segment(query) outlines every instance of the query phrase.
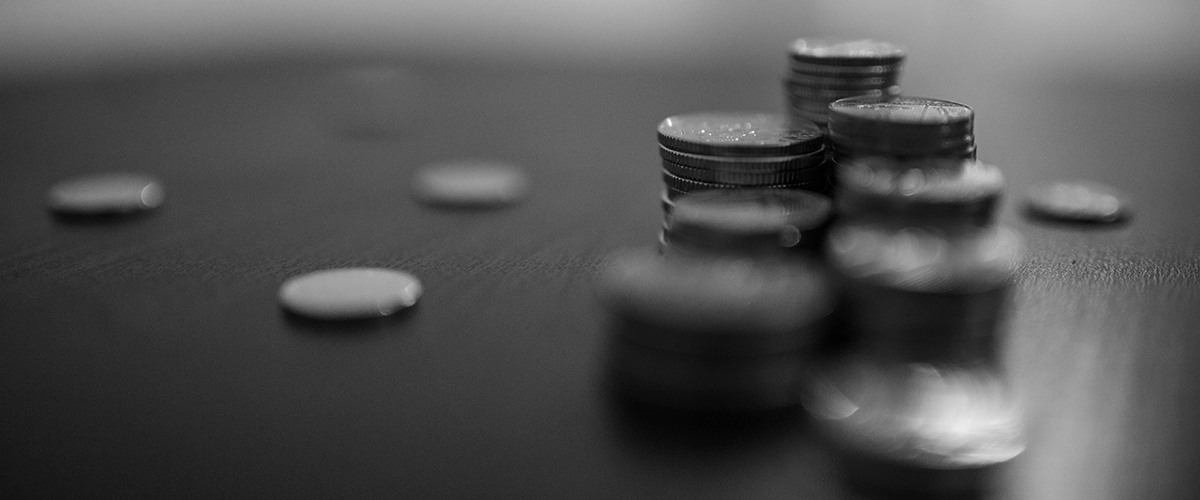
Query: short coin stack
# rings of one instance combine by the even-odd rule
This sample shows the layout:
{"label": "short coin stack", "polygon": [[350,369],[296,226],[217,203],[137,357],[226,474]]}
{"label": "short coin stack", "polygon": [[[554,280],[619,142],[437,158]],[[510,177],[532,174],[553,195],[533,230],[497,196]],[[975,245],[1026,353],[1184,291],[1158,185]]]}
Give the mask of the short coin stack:
{"label": "short coin stack", "polygon": [[655,406],[687,411],[716,412],[751,412],[795,406],[799,402],[805,367],[818,341],[825,337],[826,321],[835,301],[819,268],[803,258],[772,262],[727,256],[676,254],[659,255],[651,251],[617,254],[599,280],[598,293],[612,316],[609,369],[614,388],[625,397]]}
{"label": "short coin stack", "polygon": [[1021,253],[1021,241],[1017,233],[994,224],[995,209],[1003,189],[1003,178],[998,168],[969,159],[931,158],[916,160],[870,157],[851,159],[839,167],[838,223],[829,232],[826,258],[845,289],[846,324],[853,342],[850,351],[823,363],[814,371],[804,403],[843,463],[841,469],[852,488],[907,497],[973,496],[988,488],[991,474],[1024,450],[1020,411],[1002,376],[997,347],[1003,315]]}
{"label": "short coin stack", "polygon": [[663,169],[662,175],[666,186],[665,201],[670,202],[682,195],[708,190],[754,188],[777,189],[800,189],[822,193],[828,189],[829,170],[825,160],[823,132],[811,122],[792,122],[782,115],[765,113],[713,112],[676,115],[664,119],[657,128]]}
{"label": "short coin stack", "polygon": [[827,121],[827,110],[830,103],[843,98],[862,95],[875,96],[889,96],[900,94],[899,78],[906,55],[903,47],[891,43],[872,40],[842,40],[802,39],[794,40],[789,51],[789,72],[784,81],[785,93],[792,118],[810,121],[824,127]]}
{"label": "short coin stack", "polygon": [[944,100],[902,96],[885,96],[881,97],[861,96],[842,99],[830,104],[828,127],[835,162],[843,163],[854,157],[882,156],[899,159],[908,159],[929,157],[976,158],[976,149],[973,132],[973,110],[966,105]]}

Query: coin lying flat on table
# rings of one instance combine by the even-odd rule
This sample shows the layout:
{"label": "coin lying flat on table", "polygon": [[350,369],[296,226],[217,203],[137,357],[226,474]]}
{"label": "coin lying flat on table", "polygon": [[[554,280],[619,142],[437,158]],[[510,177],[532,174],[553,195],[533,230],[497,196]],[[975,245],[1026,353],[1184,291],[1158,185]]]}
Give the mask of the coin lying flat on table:
{"label": "coin lying flat on table", "polygon": [[287,279],[279,289],[279,299],[282,306],[290,312],[313,319],[326,320],[347,320],[377,318],[387,316],[412,306],[417,302],[423,291],[420,281],[409,273],[381,268],[345,268],[318,271]]}
{"label": "coin lying flat on table", "polygon": [[157,180],[143,175],[124,173],[109,173],[72,178],[55,184],[48,193],[47,200],[48,209],[56,213],[72,215],[94,215],[125,214],[155,209],[163,203],[165,196],[163,188]]}
{"label": "coin lying flat on table", "polygon": [[528,181],[523,171],[515,166],[501,162],[482,160],[462,160],[425,166],[414,175],[412,188],[414,196],[424,203],[435,205],[470,207],[493,207],[507,205],[518,202],[526,196],[528,189]]}
{"label": "coin lying flat on table", "polygon": [[1094,181],[1071,181],[1039,185],[1029,190],[1026,198],[1027,208],[1037,216],[1058,220],[1082,222],[1117,222],[1129,216],[1128,201],[1112,187]]}

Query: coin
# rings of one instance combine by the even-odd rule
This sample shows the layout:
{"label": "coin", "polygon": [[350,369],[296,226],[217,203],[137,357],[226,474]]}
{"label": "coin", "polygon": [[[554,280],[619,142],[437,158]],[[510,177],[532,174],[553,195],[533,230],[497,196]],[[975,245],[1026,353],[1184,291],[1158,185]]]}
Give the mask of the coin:
{"label": "coin", "polygon": [[732,249],[749,252],[760,252],[790,248],[816,249],[820,245],[824,230],[833,213],[832,204],[829,197],[816,193],[798,190],[760,189],[739,189],[706,191],[681,197],[676,204],[676,209],[667,217],[666,240],[676,246],[717,249]]}
{"label": "coin", "polygon": [[909,225],[961,222],[978,225],[985,225],[991,222],[1004,188],[1004,179],[1000,169],[992,165],[972,160],[937,158],[906,160],[884,157],[868,157],[847,161],[836,168],[839,181],[838,213],[846,217],[864,217],[877,219],[902,218]]}
{"label": "coin", "polygon": [[743,173],[774,173],[791,170],[799,170],[817,167],[825,162],[825,154],[823,146],[807,154],[790,156],[736,157],[715,156],[684,153],[660,146],[659,151],[661,158],[674,164],[694,168]]}
{"label": "coin", "polygon": [[663,119],[658,128],[658,138],[661,145],[672,150],[684,153],[719,156],[780,156],[801,155],[815,151],[823,147],[823,133],[815,124],[791,121],[783,115],[764,113],[724,112],[712,112],[677,115]]}
{"label": "coin", "polygon": [[1029,213],[1034,216],[1048,219],[1064,221],[1109,223],[1121,221],[1130,215],[1129,205],[1124,195],[1110,186],[1094,181],[1064,181],[1038,185],[1028,190],[1026,194],[1026,206]]}
{"label": "coin", "polygon": [[715,256],[707,258],[680,256],[665,258],[646,250],[629,250],[612,255],[598,277],[596,291],[599,298],[615,316],[634,320],[641,324],[701,335],[729,335],[768,336],[794,334],[798,329],[828,315],[832,309],[834,298],[816,265],[804,259],[793,259],[785,266],[736,257]]}
{"label": "coin", "polygon": [[1022,239],[1015,231],[1001,226],[959,228],[952,234],[938,228],[920,227],[906,227],[902,229],[875,221],[851,221],[832,228],[828,235],[826,255],[831,266],[847,279],[868,282],[897,289],[928,293],[945,292],[966,293],[1008,286],[1021,262],[1024,247]]}
{"label": "coin", "polygon": [[972,109],[966,105],[950,101],[918,97],[902,96],[887,96],[885,97],[852,97],[839,100],[830,104],[829,111],[830,121],[838,125],[832,128],[844,128],[845,134],[857,134],[865,131],[906,127],[944,134],[947,130],[968,134],[972,131],[974,113]]}
{"label": "coin", "polygon": [[159,182],[150,176],[126,173],[105,173],[68,179],[55,184],[49,190],[46,198],[47,208],[56,213],[68,215],[91,215],[124,214],[145,211],[159,207],[165,199],[165,191]]}
{"label": "coin", "polygon": [[809,62],[789,57],[789,69],[791,73],[822,76],[845,77],[862,77],[898,75],[903,67],[903,61],[891,64],[852,66],[838,66]]}
{"label": "coin", "polygon": [[326,320],[346,320],[376,318],[390,315],[414,305],[424,291],[419,280],[408,273],[389,269],[375,268],[344,268],[318,271],[290,278],[279,288],[279,301],[287,311],[313,319]]}
{"label": "coin", "polygon": [[[665,170],[663,174],[664,182],[668,187],[684,193],[689,193],[715,189],[738,189],[743,187],[738,185],[697,181],[677,176]],[[827,181],[822,178],[808,181],[760,186],[755,186],[760,188],[787,189],[806,189],[812,191],[821,191],[826,187]]]}
{"label": "coin", "polygon": [[794,73],[787,77],[784,84],[790,89],[796,88],[818,90],[858,90],[881,89],[897,85],[899,80],[899,75],[847,78],[798,74]]}
{"label": "coin", "polygon": [[510,164],[488,160],[466,159],[434,164],[423,167],[417,171],[412,180],[412,192],[417,199],[429,205],[437,205],[471,207],[496,207],[516,203],[526,196],[528,189],[528,182],[525,175],[521,169]]}
{"label": "coin", "polygon": [[764,186],[783,185],[827,179],[829,169],[821,167],[799,169],[759,172],[742,172],[727,170],[717,170],[688,167],[664,160],[662,164],[665,171],[681,178],[703,182],[741,186]]}
{"label": "coin", "polygon": [[842,39],[802,38],[792,42],[789,52],[791,59],[808,63],[830,66],[871,66],[897,64],[904,60],[906,53],[905,47],[887,42],[868,39],[851,40]]}
{"label": "coin", "polygon": [[848,97],[866,96],[879,97],[886,95],[892,96],[899,95],[901,91],[900,87],[896,85],[880,88],[858,89],[826,89],[792,85],[785,81],[785,89],[792,105],[803,104],[809,102],[816,102],[823,103],[827,107],[828,103]]}

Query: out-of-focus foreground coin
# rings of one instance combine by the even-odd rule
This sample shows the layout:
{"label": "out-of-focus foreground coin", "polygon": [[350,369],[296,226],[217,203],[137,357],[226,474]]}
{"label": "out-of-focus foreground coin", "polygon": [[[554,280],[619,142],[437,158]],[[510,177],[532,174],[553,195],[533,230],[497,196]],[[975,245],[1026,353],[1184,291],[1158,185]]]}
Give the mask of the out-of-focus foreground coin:
{"label": "out-of-focus foreground coin", "polygon": [[1125,197],[1109,186],[1094,181],[1070,181],[1039,185],[1028,190],[1026,198],[1027,208],[1033,215],[1056,220],[1083,222],[1101,222],[1106,223],[1117,222],[1129,216],[1128,202]]}
{"label": "out-of-focus foreground coin", "polygon": [[58,213],[72,215],[96,215],[133,213],[157,208],[164,202],[165,191],[159,182],[148,176],[125,173],[109,173],[73,178],[57,183],[49,191],[47,197],[48,210]]}
{"label": "out-of-focus foreground coin", "polygon": [[491,207],[507,205],[518,202],[526,196],[528,189],[528,181],[523,171],[517,167],[506,163],[483,160],[461,160],[423,167],[414,175],[412,187],[414,197],[427,204],[436,205],[470,207]]}
{"label": "out-of-focus foreground coin", "polygon": [[326,320],[347,320],[377,318],[387,316],[414,305],[422,294],[423,289],[419,280],[408,273],[383,268],[345,268],[318,271],[287,279],[279,289],[279,299],[282,306],[290,312],[313,319]]}

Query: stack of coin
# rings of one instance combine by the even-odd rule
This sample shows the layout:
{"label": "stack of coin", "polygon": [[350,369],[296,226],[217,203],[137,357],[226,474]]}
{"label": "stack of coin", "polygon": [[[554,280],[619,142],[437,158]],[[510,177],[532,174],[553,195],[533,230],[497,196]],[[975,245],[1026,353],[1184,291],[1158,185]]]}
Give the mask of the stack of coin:
{"label": "stack of coin", "polygon": [[973,495],[989,488],[990,475],[1025,449],[1018,407],[1002,376],[997,348],[1003,315],[1021,254],[1021,240],[1014,231],[995,225],[995,209],[1003,189],[1003,178],[998,168],[969,159],[933,158],[856,157],[839,166],[838,222],[829,232],[826,257],[844,292],[845,323],[853,341],[850,351],[815,364],[803,402],[843,462],[842,471],[853,488],[911,496]]}
{"label": "stack of coin", "polygon": [[880,97],[900,94],[899,77],[906,56],[904,48],[892,43],[870,40],[799,39],[793,42],[789,51],[789,72],[784,81],[785,93],[792,118],[810,121],[824,127],[827,121],[828,104],[843,98],[864,95]]}
{"label": "stack of coin", "polygon": [[670,202],[685,194],[711,190],[724,190],[748,188],[781,189],[799,189],[823,193],[829,186],[829,169],[825,161],[823,132],[812,122],[794,122],[779,114],[734,112],[711,112],[671,116],[662,121],[657,129],[665,183],[664,208],[669,210]]}
{"label": "stack of coin", "polygon": [[781,251],[794,250],[815,252],[820,250],[833,209],[830,198],[818,193],[796,190],[742,189],[738,190],[714,190],[681,196],[667,215],[664,230],[660,238],[664,251],[702,253],[712,252],[768,257]]}
{"label": "stack of coin", "polygon": [[844,162],[851,158],[869,156],[883,156],[903,159],[928,157],[976,158],[976,148],[973,133],[973,110],[966,105],[942,100],[902,96],[862,96],[842,99],[829,104],[829,138],[833,148],[834,162]]}
{"label": "stack of coin", "polygon": [[768,261],[723,255],[656,254],[650,250],[617,254],[600,277],[597,292],[613,317],[608,371],[614,388],[626,397],[655,406],[688,411],[715,412],[750,412],[783,408],[799,404],[805,367],[817,342],[825,336],[826,321],[835,302],[820,268],[803,258]]}

